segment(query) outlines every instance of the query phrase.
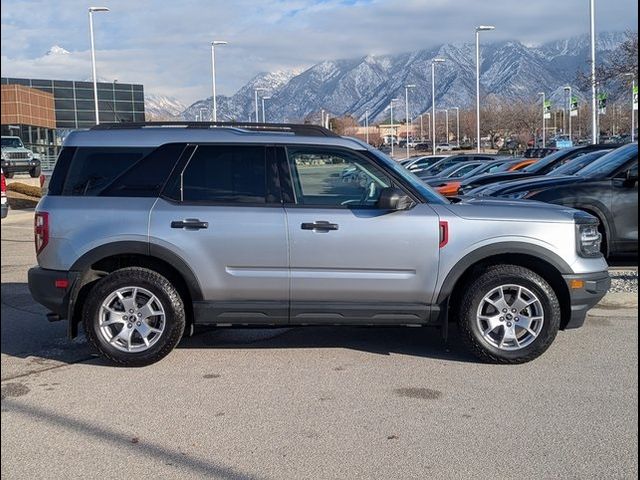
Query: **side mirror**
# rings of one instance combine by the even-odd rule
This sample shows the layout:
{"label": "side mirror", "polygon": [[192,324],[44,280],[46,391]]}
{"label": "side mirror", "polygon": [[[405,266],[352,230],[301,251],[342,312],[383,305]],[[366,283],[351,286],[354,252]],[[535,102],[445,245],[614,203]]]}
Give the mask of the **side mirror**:
{"label": "side mirror", "polygon": [[638,168],[637,163],[636,165],[629,169],[626,173],[626,181],[628,184],[635,185],[635,184],[638,180]]}
{"label": "side mirror", "polygon": [[382,190],[377,203],[377,207],[382,210],[386,210],[397,211],[410,209],[413,205],[413,200],[401,190],[394,187],[387,187]]}

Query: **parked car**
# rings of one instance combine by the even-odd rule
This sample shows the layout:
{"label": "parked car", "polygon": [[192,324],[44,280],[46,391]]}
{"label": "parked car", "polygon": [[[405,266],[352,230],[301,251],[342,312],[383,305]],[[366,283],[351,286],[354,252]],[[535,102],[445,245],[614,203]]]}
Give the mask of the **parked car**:
{"label": "parked car", "polygon": [[476,188],[495,183],[523,178],[545,175],[569,161],[582,155],[598,150],[607,149],[612,149],[611,145],[598,144],[574,147],[560,150],[537,161],[533,164],[517,172],[510,172],[491,174],[485,174],[469,178],[463,181],[457,194],[467,195]]}
{"label": "parked car", "polygon": [[[74,337],[81,322],[89,343],[110,361],[127,366],[147,365],[166,356],[186,333],[198,325],[238,326],[347,325],[390,325],[439,326],[445,335],[450,320],[457,320],[463,339],[481,360],[503,363],[521,363],[540,356],[552,343],[559,329],[581,327],[587,311],[605,295],[611,283],[606,263],[600,252],[597,218],[573,209],[535,202],[476,199],[451,202],[434,192],[396,162],[361,141],[342,137],[314,126],[237,124],[205,129],[172,122],[170,129],[159,125],[104,124],[67,135],[46,194],[36,207],[34,233],[38,266],[29,270],[28,283],[33,299],[50,309],[49,320],[69,319],[69,334]],[[346,183],[339,173],[351,166],[361,172]]]}
{"label": "parked car", "polygon": [[511,160],[505,158],[481,163],[472,170],[456,178],[449,178],[445,179],[438,177],[430,179],[422,179],[426,184],[436,189],[441,194],[447,196],[455,196],[462,180],[479,174],[503,171],[507,171],[514,166],[520,163],[520,160]]}
{"label": "parked car", "polygon": [[41,172],[40,160],[34,156],[33,152],[25,147],[21,139],[16,136],[1,136],[1,166],[7,178],[13,178],[15,173],[28,172],[32,178],[36,178],[40,176]]}
{"label": "parked car", "polygon": [[8,202],[6,190],[6,181],[4,171],[0,170],[1,182],[1,188],[0,193],[1,191],[1,218],[5,218],[8,214]]}
{"label": "parked car", "polygon": [[612,151],[611,149],[604,149],[585,154],[571,160],[551,171],[548,175],[556,176],[573,175],[577,173],[588,165],[592,163],[604,155]]}
{"label": "parked car", "polygon": [[445,152],[445,151],[449,152],[453,150],[453,148],[450,144],[446,143],[441,143],[443,144],[437,144],[436,147],[436,151],[439,152]]}
{"label": "parked car", "polygon": [[446,168],[435,175],[425,175],[423,172],[416,175],[424,182],[429,180],[436,179],[460,178],[469,172],[476,169],[482,163],[479,161],[466,161],[464,162],[454,163],[454,164]]}
{"label": "parked car", "polygon": [[430,142],[420,142],[415,145],[414,149],[416,152],[423,151],[430,151],[432,148],[432,143]]}
{"label": "parked car", "polygon": [[617,149],[593,161],[573,175],[558,175],[534,178],[494,185],[487,188],[483,195],[488,196],[536,200],[574,208],[584,211],[598,218],[603,239],[602,244],[603,253],[607,256],[638,254],[638,144],[634,143]]}
{"label": "parked car", "polygon": [[429,168],[434,165],[441,160],[447,157],[447,155],[431,155],[427,156],[423,156],[415,157],[406,161],[408,163],[401,162],[402,165],[410,171],[417,174]]}
{"label": "parked car", "polygon": [[447,156],[438,161],[427,168],[422,170],[421,174],[424,176],[436,176],[445,169],[457,163],[473,161],[480,161],[482,162],[494,160],[501,157],[491,154],[479,154],[460,154]]}
{"label": "parked car", "polygon": [[510,185],[520,184],[522,182],[529,182],[550,177],[556,177],[576,174],[587,166],[595,161],[602,156],[612,151],[611,149],[603,149],[594,151],[572,159],[560,166],[552,170],[545,175],[529,177],[522,179],[518,179],[494,183],[471,190],[468,194],[478,196],[491,195],[495,192],[501,189],[506,188]]}

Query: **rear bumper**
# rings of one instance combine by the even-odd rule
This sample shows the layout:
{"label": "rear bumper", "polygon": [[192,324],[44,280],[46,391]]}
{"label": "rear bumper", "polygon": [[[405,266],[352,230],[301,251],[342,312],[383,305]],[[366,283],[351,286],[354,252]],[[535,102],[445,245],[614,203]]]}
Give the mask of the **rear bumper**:
{"label": "rear bumper", "polygon": [[[76,272],[49,270],[38,267],[33,267],[28,272],[28,287],[33,298],[52,312],[58,315],[60,319],[68,318],[71,293],[78,276]],[[66,281],[66,287],[59,286]]]}
{"label": "rear bumper", "polygon": [[611,279],[608,271],[586,274],[563,275],[570,294],[571,314],[569,321],[564,327],[568,329],[581,327],[584,323],[587,312],[601,300],[605,296],[611,285]]}

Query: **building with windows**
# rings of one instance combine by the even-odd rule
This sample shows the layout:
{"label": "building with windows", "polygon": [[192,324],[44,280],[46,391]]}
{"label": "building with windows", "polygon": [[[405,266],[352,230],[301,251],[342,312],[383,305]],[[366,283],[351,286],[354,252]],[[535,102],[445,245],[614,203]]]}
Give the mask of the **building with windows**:
{"label": "building with windows", "polygon": [[56,125],[54,99],[52,94],[35,89],[19,85],[8,85],[2,84],[0,88],[2,105],[0,118],[1,132],[2,136],[19,136],[26,147],[41,156],[53,154],[52,148],[56,143]]}
{"label": "building with windows", "polygon": [[[87,128],[95,125],[95,108],[93,83],[82,81],[32,79],[2,77],[0,83],[2,90],[2,119],[1,123],[2,135],[19,135],[27,147],[44,156],[56,156],[63,138],[69,130]],[[125,122],[144,122],[145,118],[143,85],[114,82],[110,83],[101,82],[97,84],[100,123]],[[47,109],[46,122],[41,114],[44,102]],[[20,117],[15,116],[19,105]]]}

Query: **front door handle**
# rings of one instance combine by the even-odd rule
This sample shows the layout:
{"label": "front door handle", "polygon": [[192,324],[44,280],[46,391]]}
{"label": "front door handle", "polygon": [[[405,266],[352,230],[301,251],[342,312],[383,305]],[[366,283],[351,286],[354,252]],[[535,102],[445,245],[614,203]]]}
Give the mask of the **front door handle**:
{"label": "front door handle", "polygon": [[187,219],[183,220],[175,220],[171,222],[171,228],[192,230],[207,229],[209,225],[208,222],[201,221],[198,219]]}
{"label": "front door handle", "polygon": [[323,231],[334,231],[340,229],[338,224],[331,223],[327,221],[314,221],[316,222],[302,223],[300,228],[304,230]]}

